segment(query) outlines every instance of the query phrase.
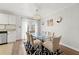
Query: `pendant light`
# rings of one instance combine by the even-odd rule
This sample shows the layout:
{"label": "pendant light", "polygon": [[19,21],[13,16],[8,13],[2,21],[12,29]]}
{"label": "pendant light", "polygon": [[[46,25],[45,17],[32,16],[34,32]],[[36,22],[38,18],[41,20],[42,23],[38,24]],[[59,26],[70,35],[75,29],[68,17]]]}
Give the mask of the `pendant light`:
{"label": "pendant light", "polygon": [[35,14],[32,18],[32,19],[37,20],[41,20],[41,17],[39,13],[39,9],[36,9],[35,12]]}

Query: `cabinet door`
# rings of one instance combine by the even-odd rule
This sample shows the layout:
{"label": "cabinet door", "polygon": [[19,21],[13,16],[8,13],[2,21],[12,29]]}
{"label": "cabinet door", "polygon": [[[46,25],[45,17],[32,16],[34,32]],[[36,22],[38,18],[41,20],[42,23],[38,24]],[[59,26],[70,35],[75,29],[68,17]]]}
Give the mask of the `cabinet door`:
{"label": "cabinet door", "polygon": [[11,25],[6,25],[6,30],[9,31],[15,31],[16,29],[16,25],[13,25],[9,24]]}
{"label": "cabinet door", "polygon": [[16,16],[12,15],[9,15],[9,24],[16,24]]}
{"label": "cabinet door", "polygon": [[15,42],[16,40],[16,31],[8,31],[8,42]]}
{"label": "cabinet door", "polygon": [[0,24],[8,24],[8,15],[6,14],[0,14]]}
{"label": "cabinet door", "polygon": [[5,25],[0,25],[0,30],[4,30],[5,29]]}

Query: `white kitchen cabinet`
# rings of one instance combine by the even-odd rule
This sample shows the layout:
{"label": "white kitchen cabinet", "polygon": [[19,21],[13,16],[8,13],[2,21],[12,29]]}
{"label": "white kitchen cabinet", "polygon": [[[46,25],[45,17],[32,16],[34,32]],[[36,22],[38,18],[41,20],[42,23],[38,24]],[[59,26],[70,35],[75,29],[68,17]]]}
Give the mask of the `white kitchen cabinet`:
{"label": "white kitchen cabinet", "polygon": [[8,31],[12,31],[16,30],[16,25],[10,24],[11,25],[6,25],[6,30]]}
{"label": "white kitchen cabinet", "polygon": [[8,24],[8,15],[6,14],[0,14],[0,24]]}
{"label": "white kitchen cabinet", "polygon": [[4,30],[5,29],[5,25],[0,25],[0,30]]}
{"label": "white kitchen cabinet", "polygon": [[16,24],[16,16],[12,15],[9,15],[9,18],[8,23],[11,24]]}
{"label": "white kitchen cabinet", "polygon": [[22,38],[21,32],[22,34],[21,30],[22,32],[22,26],[21,28],[22,24],[22,20],[21,17],[17,17],[16,24],[16,33],[17,31],[16,35],[16,39],[22,39],[21,36]]}
{"label": "white kitchen cabinet", "polygon": [[7,14],[0,14],[0,24],[16,24],[16,16]]}
{"label": "white kitchen cabinet", "polygon": [[16,31],[8,31],[8,42],[15,42],[16,40]]}

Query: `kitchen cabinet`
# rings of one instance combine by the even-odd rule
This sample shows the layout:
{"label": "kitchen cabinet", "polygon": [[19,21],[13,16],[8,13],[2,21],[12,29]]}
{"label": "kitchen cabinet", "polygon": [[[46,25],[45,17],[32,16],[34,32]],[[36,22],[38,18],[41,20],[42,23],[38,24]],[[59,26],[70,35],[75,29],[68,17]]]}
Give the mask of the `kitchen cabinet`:
{"label": "kitchen cabinet", "polygon": [[16,25],[13,25],[9,24],[11,25],[6,25],[6,30],[8,31],[12,31],[16,30]]}
{"label": "kitchen cabinet", "polygon": [[16,31],[8,31],[8,42],[15,42],[16,40]]}
{"label": "kitchen cabinet", "polygon": [[15,30],[16,28],[16,18],[18,18],[14,15],[6,14],[0,14],[0,30],[5,30],[3,29],[8,30]]}
{"label": "kitchen cabinet", "polygon": [[9,15],[8,23],[11,24],[16,24],[16,16],[12,15]]}
{"label": "kitchen cabinet", "polygon": [[5,25],[0,25],[0,30],[4,30],[5,29]]}
{"label": "kitchen cabinet", "polygon": [[6,14],[0,14],[0,24],[8,24],[8,15]]}
{"label": "kitchen cabinet", "polygon": [[0,14],[0,24],[16,24],[16,16],[7,14]]}

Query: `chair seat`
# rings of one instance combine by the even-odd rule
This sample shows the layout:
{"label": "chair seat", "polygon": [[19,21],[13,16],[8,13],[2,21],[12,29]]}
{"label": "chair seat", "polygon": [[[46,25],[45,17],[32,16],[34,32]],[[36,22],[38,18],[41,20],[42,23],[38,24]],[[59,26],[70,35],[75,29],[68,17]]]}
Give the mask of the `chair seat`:
{"label": "chair seat", "polygon": [[45,41],[43,44],[43,46],[52,52],[53,52],[53,46],[51,41]]}
{"label": "chair seat", "polygon": [[34,45],[38,45],[36,44],[40,45],[42,42],[38,39],[34,40]]}
{"label": "chair seat", "polygon": [[60,49],[59,45],[61,36],[60,37],[52,38],[54,40],[47,40],[43,43],[43,47],[44,46],[52,52],[58,50],[56,49]]}

